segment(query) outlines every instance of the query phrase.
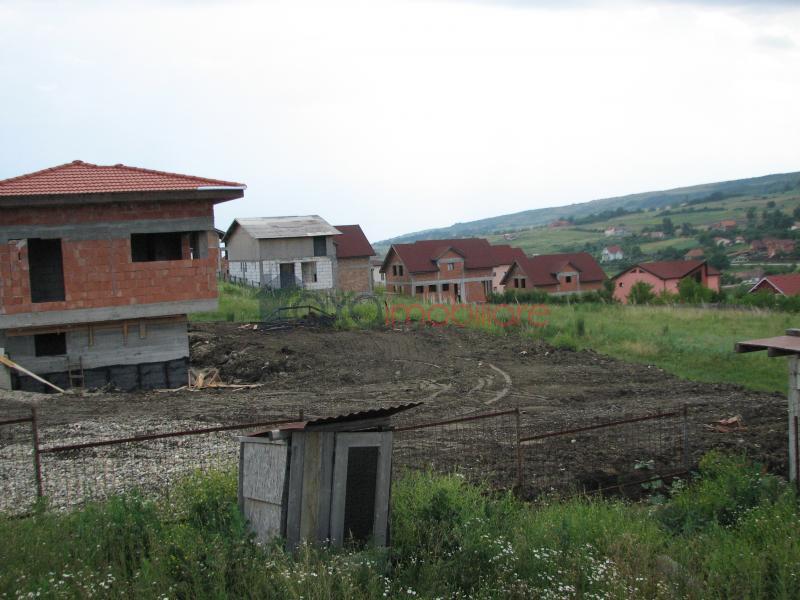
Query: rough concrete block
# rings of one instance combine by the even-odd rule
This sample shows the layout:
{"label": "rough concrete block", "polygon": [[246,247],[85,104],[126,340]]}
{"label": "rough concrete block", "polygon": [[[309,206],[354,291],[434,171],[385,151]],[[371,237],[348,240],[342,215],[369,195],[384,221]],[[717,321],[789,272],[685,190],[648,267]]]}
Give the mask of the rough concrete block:
{"label": "rough concrete block", "polygon": [[114,386],[124,391],[131,391],[139,388],[139,381],[137,365],[117,365],[109,368],[109,380]]}
{"label": "rough concrete block", "polygon": [[167,385],[165,364],[162,362],[158,363],[139,364],[140,378],[140,385],[142,389],[150,389],[165,388]]}

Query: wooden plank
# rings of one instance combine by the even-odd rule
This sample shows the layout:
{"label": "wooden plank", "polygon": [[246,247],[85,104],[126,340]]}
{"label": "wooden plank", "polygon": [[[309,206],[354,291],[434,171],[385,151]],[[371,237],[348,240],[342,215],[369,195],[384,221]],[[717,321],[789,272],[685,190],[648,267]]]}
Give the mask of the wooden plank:
{"label": "wooden plank", "polygon": [[286,529],[287,549],[294,551],[300,543],[300,525],[303,476],[305,439],[303,432],[294,432],[291,439],[289,463],[289,481],[286,514]]}
{"label": "wooden plank", "polygon": [[331,432],[326,432],[321,434],[322,438],[322,444],[319,497],[318,518],[318,523],[316,535],[318,540],[330,540],[330,524],[334,452],[335,434]]}
{"label": "wooden plank", "polygon": [[61,393],[65,393],[65,390],[55,385],[16,363],[10,359],[3,355],[0,355],[0,363],[8,367],[16,370],[52,388]]}
{"label": "wooden plank", "polygon": [[373,541],[376,546],[386,546],[387,542],[391,482],[393,433],[389,431],[381,434],[381,442],[377,475],[378,479],[376,487],[373,532]]}

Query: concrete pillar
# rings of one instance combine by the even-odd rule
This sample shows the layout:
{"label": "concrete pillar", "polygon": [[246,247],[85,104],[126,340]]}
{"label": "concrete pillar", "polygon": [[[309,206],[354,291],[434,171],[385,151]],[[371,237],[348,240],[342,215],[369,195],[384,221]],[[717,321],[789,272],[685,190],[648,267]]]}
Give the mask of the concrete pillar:
{"label": "concrete pillar", "polygon": [[302,285],[303,280],[302,271],[302,262],[296,261],[294,264],[294,269],[295,283],[301,282],[298,285]]}
{"label": "concrete pillar", "polygon": [[[12,389],[11,384],[11,377],[9,368],[4,365],[0,364],[0,390],[5,390],[9,391]],[[4,348],[0,347],[0,356],[5,356]]]}
{"label": "concrete pillar", "polygon": [[789,359],[789,379],[788,402],[789,432],[789,457],[790,481],[800,481],[800,438],[798,438],[798,430],[800,427],[800,381],[798,377],[800,369],[799,364],[800,360],[797,355],[792,355]]}

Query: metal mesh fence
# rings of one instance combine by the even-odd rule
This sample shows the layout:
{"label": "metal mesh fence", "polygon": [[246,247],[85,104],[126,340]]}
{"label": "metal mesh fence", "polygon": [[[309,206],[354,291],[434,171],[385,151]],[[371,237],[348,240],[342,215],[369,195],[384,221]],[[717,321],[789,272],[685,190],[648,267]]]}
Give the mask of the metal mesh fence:
{"label": "metal mesh fence", "polygon": [[517,434],[518,410],[505,411],[468,416],[449,420],[411,425],[395,429],[393,462],[396,477],[408,470],[429,470],[441,473],[457,473],[474,482],[486,482],[496,489],[511,489],[516,485],[519,473],[517,459]]}
{"label": "metal mesh fence", "polygon": [[0,511],[13,513],[20,512],[26,512],[32,508],[37,499],[36,471],[34,462],[33,423],[33,417],[22,417],[22,418],[0,421],[0,487],[2,491],[0,495]]}
{"label": "metal mesh fence", "polygon": [[526,431],[521,437],[524,491],[527,498],[549,492],[557,492],[563,494],[608,491],[633,496],[657,486],[657,482],[688,471],[689,454],[686,410],[673,412],[625,418],[604,422],[585,423],[547,431]]}

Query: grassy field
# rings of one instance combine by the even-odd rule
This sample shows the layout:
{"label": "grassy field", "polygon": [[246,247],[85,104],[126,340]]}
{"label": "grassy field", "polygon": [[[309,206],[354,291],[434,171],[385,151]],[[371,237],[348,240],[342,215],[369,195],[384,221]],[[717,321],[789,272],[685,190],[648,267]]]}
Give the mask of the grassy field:
{"label": "grassy field", "polygon": [[752,389],[786,392],[787,376],[786,359],[766,358],[766,353],[734,354],[734,342],[783,334],[785,329],[798,326],[798,317],[786,313],[742,311],[671,307],[638,307],[615,305],[584,304],[569,306],[548,306],[547,326],[542,328],[541,335],[555,345],[566,345],[580,349],[588,348],[624,360],[655,365],[684,378],[707,382],[740,384]]}
{"label": "grassy field", "polygon": [[46,512],[27,519],[0,519],[0,595],[4,598],[284,598],[288,599],[459,598],[491,599],[634,598],[713,598],[798,599],[800,584],[800,517],[795,492],[782,479],[762,473],[756,464],[710,454],[702,462],[699,478],[639,505],[600,499],[545,500],[531,504],[466,483],[460,477],[408,474],[393,486],[390,550],[371,549],[335,551],[305,547],[292,557],[276,545],[264,548],[253,543],[237,507],[236,473],[197,474],[182,482],[161,500],[144,500],[134,495],[122,496],[69,513]]}

